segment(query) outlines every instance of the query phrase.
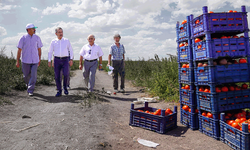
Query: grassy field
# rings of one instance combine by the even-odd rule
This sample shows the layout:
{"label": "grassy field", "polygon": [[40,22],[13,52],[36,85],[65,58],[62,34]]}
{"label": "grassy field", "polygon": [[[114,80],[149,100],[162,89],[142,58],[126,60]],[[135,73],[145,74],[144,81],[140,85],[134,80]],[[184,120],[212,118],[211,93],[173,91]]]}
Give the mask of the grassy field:
{"label": "grassy field", "polygon": [[[125,78],[133,81],[134,86],[140,86],[145,87],[146,91],[150,93],[153,96],[158,96],[162,99],[169,101],[178,101],[179,98],[178,93],[179,92],[178,85],[178,70],[177,57],[170,55],[167,57],[160,60],[156,54],[155,57],[147,61],[143,59],[138,60],[134,61],[127,59],[125,62]],[[27,90],[24,82],[21,67],[16,69],[15,65],[16,61],[14,57],[8,57],[4,55],[4,48],[2,48],[0,52],[0,63],[2,66],[0,69],[0,95],[6,94],[9,90],[13,89],[18,90]],[[50,69],[47,65],[47,60],[42,60],[41,64],[38,68],[38,73],[37,84],[50,85],[54,80],[54,71],[52,67]],[[76,70],[79,66],[79,61],[74,61],[74,63],[70,70]],[[103,69],[107,72],[106,66],[108,61],[103,61]]]}

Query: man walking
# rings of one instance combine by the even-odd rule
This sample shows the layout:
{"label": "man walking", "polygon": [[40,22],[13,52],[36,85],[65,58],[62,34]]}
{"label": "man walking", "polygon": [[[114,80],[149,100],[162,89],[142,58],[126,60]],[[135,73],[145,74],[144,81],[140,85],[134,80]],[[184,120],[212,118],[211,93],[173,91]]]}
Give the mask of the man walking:
{"label": "man walking", "polygon": [[[63,38],[63,30],[60,26],[55,29],[55,33],[57,37],[51,41],[51,43],[48,54],[48,66],[51,67],[51,59],[54,51],[54,65],[55,79],[58,92],[57,93],[55,96],[58,97],[62,95],[61,78],[61,69],[63,72],[64,77],[63,86],[64,94],[67,95],[68,95],[67,85],[70,72],[69,71],[69,67],[73,65],[73,51],[69,40],[65,38]],[[69,58],[69,53],[70,55],[70,61]]]}
{"label": "man walking", "polygon": [[81,71],[83,67],[82,64],[83,59],[85,60],[84,63],[84,70],[83,75],[85,82],[86,85],[88,89],[88,92],[93,92],[93,90],[95,83],[95,76],[98,63],[97,59],[99,58],[99,69],[102,69],[102,58],[103,54],[102,50],[98,45],[94,43],[95,39],[95,36],[93,35],[89,35],[87,39],[89,43],[83,46],[80,52],[80,59],[79,68]]}
{"label": "man walking", "polygon": [[125,71],[124,63],[125,57],[125,49],[122,43],[121,45],[119,42],[121,38],[122,37],[118,34],[115,34],[114,37],[115,43],[111,45],[108,58],[108,62],[107,66],[109,66],[111,61],[111,56],[112,58],[112,67],[114,68],[113,73],[113,85],[115,94],[117,91],[118,93],[118,73],[120,74],[121,78],[121,84],[120,88],[122,93],[126,92],[125,91],[124,89]]}
{"label": "man walking", "polygon": [[39,36],[35,35],[36,27],[31,23],[32,24],[27,24],[26,27],[27,34],[23,35],[20,39],[17,46],[18,50],[17,54],[16,67],[19,68],[20,66],[20,58],[22,55],[22,68],[24,80],[26,84],[27,88],[27,93],[28,91],[29,96],[32,96],[34,91],[35,85],[37,78],[37,68],[40,64],[41,56],[41,48],[43,45]]}

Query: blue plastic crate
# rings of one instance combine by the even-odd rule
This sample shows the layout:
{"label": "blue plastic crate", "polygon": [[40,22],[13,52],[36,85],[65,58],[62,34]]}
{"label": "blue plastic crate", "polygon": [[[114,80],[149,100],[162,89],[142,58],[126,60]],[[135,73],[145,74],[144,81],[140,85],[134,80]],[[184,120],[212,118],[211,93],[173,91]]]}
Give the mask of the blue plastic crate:
{"label": "blue plastic crate", "polygon": [[189,83],[193,83],[194,81],[194,69],[192,68],[179,68],[179,82],[182,83],[188,84]]}
{"label": "blue plastic crate", "polygon": [[249,150],[250,148],[250,133],[248,131],[247,126],[246,128],[247,132],[241,131],[227,124],[223,118],[221,121],[220,119],[220,136],[221,134],[220,140],[225,143],[233,149],[238,150]]}
{"label": "blue plastic crate", "polygon": [[191,32],[191,36],[194,38],[203,35],[207,32],[213,33],[232,32],[243,32],[247,30],[248,30],[247,16],[247,12],[246,11],[245,6],[242,6],[242,12],[232,13],[208,13],[207,8],[205,5],[203,8],[203,14],[193,19],[193,15],[190,16],[190,22]]}
{"label": "blue plastic crate", "polygon": [[241,37],[243,38],[233,38],[219,39],[215,39],[198,42],[196,44],[193,40],[193,57],[194,61],[201,60],[216,59],[220,57],[222,57],[229,56],[233,58],[246,57],[249,53],[249,40],[248,36],[247,38]]}
{"label": "blue plastic crate", "polygon": [[250,107],[250,89],[246,89],[246,90],[233,91],[217,93],[216,94],[204,92],[196,92],[197,98],[197,107],[202,110],[208,111],[213,113],[217,113],[230,110],[238,109],[242,109],[248,107]]}
{"label": "blue plastic crate", "polygon": [[[188,127],[193,130],[195,130],[199,129],[198,113],[192,113],[188,111],[185,111],[181,108],[180,107],[181,117],[180,122],[184,125]],[[194,107],[190,109],[194,109],[197,107]]]}
{"label": "blue plastic crate", "polygon": [[220,120],[216,119],[205,117],[200,114],[198,115],[199,119],[199,131],[202,133],[207,135],[208,136],[212,137],[217,140],[221,139],[220,138],[220,132],[219,121]]}
{"label": "blue plastic crate", "polygon": [[177,50],[178,57],[178,61],[179,63],[184,62],[188,62],[192,61],[193,57],[193,55],[192,46],[190,45],[188,46],[178,47]]}
{"label": "blue plastic crate", "polygon": [[180,25],[178,21],[176,25],[177,40],[178,42],[187,41],[189,39],[190,39],[191,34],[190,31],[190,20],[189,22],[190,17],[188,15],[187,18],[187,23],[181,24]]}
{"label": "blue plastic crate", "polygon": [[190,106],[196,106],[197,104],[196,95],[195,88],[193,84],[190,85],[190,90],[184,89],[181,88],[181,84],[180,87],[179,91],[180,97],[180,103],[183,104]]}
{"label": "blue plastic crate", "polygon": [[134,126],[140,127],[154,131],[158,133],[163,134],[170,130],[171,130],[177,127],[177,106],[174,107],[174,109],[173,114],[166,116],[165,115],[165,110],[163,110],[161,111],[161,115],[155,115],[137,111],[137,110],[141,110],[145,111],[147,110],[153,112],[157,110],[156,108],[148,107],[148,102],[145,102],[145,107],[142,107],[134,109],[134,104],[131,104],[130,117],[130,121],[129,125]]}
{"label": "blue plastic crate", "polygon": [[205,85],[214,83],[219,84],[227,83],[242,82],[248,82],[250,81],[249,72],[249,64],[245,63],[240,64],[222,65],[212,66],[200,67],[196,67],[194,70],[195,84],[200,85]]}

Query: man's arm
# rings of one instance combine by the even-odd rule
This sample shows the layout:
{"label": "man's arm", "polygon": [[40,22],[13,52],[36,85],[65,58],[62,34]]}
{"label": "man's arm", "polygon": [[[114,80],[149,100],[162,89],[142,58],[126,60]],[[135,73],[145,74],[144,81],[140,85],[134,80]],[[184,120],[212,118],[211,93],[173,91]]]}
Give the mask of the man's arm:
{"label": "man's arm", "polygon": [[79,69],[82,70],[83,66],[82,67],[83,56],[80,55],[79,65]]}
{"label": "man's arm", "polygon": [[53,43],[51,41],[51,43],[48,54],[48,66],[51,67],[51,61],[53,50]]}
{"label": "man's arm", "polygon": [[68,41],[68,46],[70,58],[69,64],[70,64],[71,67],[73,64],[73,60],[74,56],[72,47],[70,43],[70,41]]}
{"label": "man's arm", "polygon": [[17,54],[16,67],[19,68],[20,66],[20,61],[21,53],[22,49],[20,48],[18,48]]}
{"label": "man's arm", "polygon": [[108,58],[108,62],[107,66],[109,66],[111,61],[111,56],[113,55],[109,54]]}
{"label": "man's arm", "polygon": [[41,56],[41,48],[38,48],[39,61],[38,66],[40,66]]}
{"label": "man's arm", "polygon": [[102,69],[102,65],[101,67],[102,61],[102,56],[100,56],[99,59],[99,69]]}

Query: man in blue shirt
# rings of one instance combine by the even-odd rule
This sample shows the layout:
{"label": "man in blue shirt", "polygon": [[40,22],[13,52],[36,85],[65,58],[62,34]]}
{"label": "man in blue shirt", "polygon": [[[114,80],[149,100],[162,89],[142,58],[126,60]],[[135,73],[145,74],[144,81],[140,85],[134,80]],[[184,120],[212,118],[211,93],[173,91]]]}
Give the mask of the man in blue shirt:
{"label": "man in blue shirt", "polygon": [[34,91],[35,85],[37,78],[37,68],[40,64],[41,56],[41,48],[43,45],[39,36],[35,35],[36,28],[38,28],[33,25],[35,24],[27,24],[26,28],[27,34],[23,35],[20,39],[17,46],[18,50],[17,54],[16,67],[19,68],[20,66],[20,58],[22,55],[22,68],[24,80],[26,84],[27,88],[27,93],[28,91],[29,96],[32,96]]}
{"label": "man in blue shirt", "polygon": [[121,78],[121,84],[120,88],[122,93],[123,93],[126,91],[124,90],[125,72],[124,62],[125,58],[125,49],[123,45],[124,44],[119,43],[121,36],[119,34],[115,34],[114,37],[115,43],[111,45],[109,53],[108,62],[108,67],[110,64],[111,58],[112,56],[112,67],[114,68],[113,73],[113,82],[114,92],[118,92],[118,73],[120,74]]}

